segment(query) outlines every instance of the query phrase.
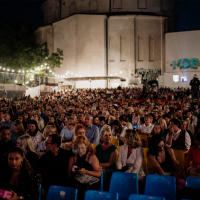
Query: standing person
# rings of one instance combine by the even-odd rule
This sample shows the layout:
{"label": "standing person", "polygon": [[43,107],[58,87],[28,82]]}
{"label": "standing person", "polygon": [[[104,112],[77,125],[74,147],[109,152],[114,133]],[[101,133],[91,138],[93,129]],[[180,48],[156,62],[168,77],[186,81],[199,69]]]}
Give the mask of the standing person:
{"label": "standing person", "polygon": [[197,99],[199,95],[199,86],[200,84],[196,74],[194,74],[194,76],[192,80],[190,82],[191,90],[192,98],[193,98]]}
{"label": "standing person", "polygon": [[14,147],[9,150],[8,155],[8,165],[7,169],[0,174],[0,188],[4,190],[11,191],[12,191],[13,196],[9,199],[12,200],[38,200],[39,194],[39,180],[36,174],[25,157],[25,156],[22,149],[18,147]]}

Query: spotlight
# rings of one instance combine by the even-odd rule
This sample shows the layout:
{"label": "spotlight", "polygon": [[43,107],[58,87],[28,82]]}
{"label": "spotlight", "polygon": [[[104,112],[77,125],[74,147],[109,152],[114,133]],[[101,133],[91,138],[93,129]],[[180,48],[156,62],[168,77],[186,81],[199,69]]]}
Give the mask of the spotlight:
{"label": "spotlight", "polygon": [[11,71],[14,72],[14,70]]}

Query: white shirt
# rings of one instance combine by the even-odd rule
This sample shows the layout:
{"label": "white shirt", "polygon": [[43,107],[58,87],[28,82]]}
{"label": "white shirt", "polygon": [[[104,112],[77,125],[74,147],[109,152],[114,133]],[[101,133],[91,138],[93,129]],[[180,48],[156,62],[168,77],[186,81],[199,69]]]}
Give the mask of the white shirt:
{"label": "white shirt", "polygon": [[[186,150],[190,150],[189,149],[191,145],[191,139],[187,131],[185,131],[185,144]],[[177,139],[179,136],[181,132],[181,128],[179,131],[173,134],[173,136],[172,140],[177,140]],[[168,141],[169,137],[169,132],[166,136],[166,141]],[[165,144],[167,147],[171,147],[172,146],[167,144],[167,143]]]}
{"label": "white shirt", "polygon": [[140,125],[138,129],[140,129],[142,134],[145,133],[151,133],[154,127],[154,125],[150,123],[147,127],[145,124]]}

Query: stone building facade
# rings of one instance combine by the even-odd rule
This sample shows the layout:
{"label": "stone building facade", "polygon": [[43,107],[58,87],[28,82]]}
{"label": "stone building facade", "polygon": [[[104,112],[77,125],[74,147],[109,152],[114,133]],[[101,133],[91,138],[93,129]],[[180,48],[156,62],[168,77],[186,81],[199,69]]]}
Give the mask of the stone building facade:
{"label": "stone building facade", "polygon": [[[165,32],[175,31],[175,9],[177,0],[47,0],[42,6],[42,10],[44,14],[44,26],[36,30],[35,33],[39,42],[47,43],[48,47],[52,53],[58,48],[62,49],[64,54],[64,59],[60,69],[56,69],[55,73],[61,76],[70,70],[69,76],[80,76],[84,77],[95,76],[120,76],[127,80],[127,84],[131,82],[131,79],[135,77],[135,73],[143,72],[146,75],[153,75],[159,73],[163,73],[165,68]],[[118,82],[107,83],[104,81],[93,81],[92,87],[117,86]],[[75,87],[90,87],[92,83],[80,82]]]}

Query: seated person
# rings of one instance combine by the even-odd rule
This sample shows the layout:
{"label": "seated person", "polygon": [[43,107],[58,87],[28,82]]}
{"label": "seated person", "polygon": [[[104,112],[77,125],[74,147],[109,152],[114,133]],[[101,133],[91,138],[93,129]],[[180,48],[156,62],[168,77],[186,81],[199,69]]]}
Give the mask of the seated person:
{"label": "seated person", "polygon": [[74,133],[75,121],[73,117],[68,117],[66,123],[66,127],[64,127],[61,131],[60,135],[62,139],[62,141],[66,141],[67,142],[76,140],[75,139]]}
{"label": "seated person", "polygon": [[160,124],[159,123],[155,123],[154,126],[153,130],[152,131],[150,136],[149,134],[149,137],[155,135],[155,134],[159,134],[159,135],[163,136],[163,131]]}
{"label": "seated person", "polygon": [[[185,121],[180,122],[178,119],[175,118],[170,121],[170,128],[169,132],[166,137],[166,145],[167,147],[171,147],[173,149],[177,149],[185,151],[183,152],[186,153],[187,153],[191,145],[191,139],[187,131],[186,130],[186,126],[184,125],[188,123]],[[182,129],[179,128],[180,124]]]}
{"label": "seated person", "polygon": [[16,144],[17,143],[17,139],[21,136],[25,134],[25,133],[23,125],[20,120],[16,120],[14,121],[14,125],[13,132],[11,134],[10,139],[12,142]]}
{"label": "seated person", "polygon": [[183,177],[185,177],[185,172],[178,164],[175,157],[173,149],[165,147],[165,142],[161,136],[157,134],[152,137],[150,142],[149,145],[148,157],[150,161],[154,167],[155,171],[156,174],[165,175],[173,175],[176,169],[177,170],[180,172]]}
{"label": "seated person", "polygon": [[114,120],[112,124],[112,138],[114,138],[119,139],[123,144],[123,139],[125,134],[125,130],[128,128],[125,126],[121,125],[119,121],[118,120]]}
{"label": "seated person", "polygon": [[4,190],[11,191],[12,191],[13,196],[9,199],[12,200],[22,199],[29,200],[38,200],[39,194],[39,180],[29,163],[25,157],[24,153],[22,149],[18,147],[14,147],[9,150],[8,155],[8,167],[0,176],[0,188]]}
{"label": "seated person", "polygon": [[169,129],[167,127],[166,121],[163,119],[161,117],[158,121],[158,122],[160,125],[163,133],[163,137],[167,138],[166,137],[167,133],[169,133]]}
{"label": "seated person", "polygon": [[194,167],[198,167],[200,164],[200,132],[196,134],[195,139],[195,146],[191,146],[187,155],[185,162],[185,167],[187,170],[190,166],[190,162],[192,161],[192,166]]}
{"label": "seated person", "polygon": [[31,166],[36,173],[38,171],[39,163],[39,158],[35,151],[31,137],[28,135],[24,135],[18,138],[16,146],[20,147],[23,151],[27,160],[28,160]]}
{"label": "seated person", "polygon": [[[91,154],[90,152],[87,152],[87,148],[90,143],[89,142],[86,136],[78,136],[75,141],[74,144],[74,150],[78,150],[75,156],[71,157],[69,161],[68,174],[68,178],[71,178],[73,175],[72,182],[71,180],[69,187],[73,187],[78,189],[78,198],[79,200],[84,199],[85,194],[86,190],[92,189],[96,189],[96,190],[100,189],[100,179],[101,173],[99,170],[99,162],[95,154]],[[88,177],[89,177],[93,176],[93,180],[92,180],[87,183]],[[81,182],[80,178],[84,179],[85,183]],[[90,175],[90,176],[84,176],[86,175]]]}
{"label": "seated person", "polygon": [[[81,124],[76,124],[74,131],[75,138],[76,137],[81,136],[85,136],[85,126]],[[90,142],[87,148],[87,152],[88,151],[92,153],[93,153],[93,144],[91,143]],[[68,148],[72,148],[72,144],[68,142],[66,146],[68,146]]]}
{"label": "seated person", "polygon": [[145,135],[150,136],[153,129],[154,125],[150,123],[151,119],[150,115],[148,114],[144,116],[145,123],[139,126],[138,131],[139,134],[147,134]]}
{"label": "seated person", "polygon": [[142,164],[144,156],[143,150],[141,146],[141,142],[140,138],[138,134],[135,130],[127,129],[125,135],[124,139],[124,143],[126,143],[126,145],[121,146],[119,154],[119,159],[117,163],[117,169],[125,172],[132,173],[137,173],[138,175],[139,184],[144,187],[145,178],[145,174],[143,170]]}
{"label": "seated person", "polygon": [[37,123],[35,120],[29,120],[28,123],[28,129],[26,130],[26,134],[30,135],[32,139],[33,143],[35,149],[37,149],[39,145],[43,140],[42,133],[39,131]]}
{"label": "seated person", "polygon": [[112,136],[110,127],[109,125],[105,125],[101,131],[101,141],[102,139],[103,143],[98,145],[97,146],[94,151],[94,153],[97,157],[100,163],[100,165],[103,169],[104,183],[104,188],[107,192],[109,189],[110,181],[112,174],[112,173],[115,169],[116,165],[116,161],[118,157],[118,151],[116,146],[111,143]]}

